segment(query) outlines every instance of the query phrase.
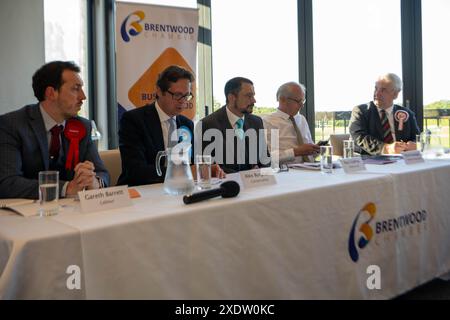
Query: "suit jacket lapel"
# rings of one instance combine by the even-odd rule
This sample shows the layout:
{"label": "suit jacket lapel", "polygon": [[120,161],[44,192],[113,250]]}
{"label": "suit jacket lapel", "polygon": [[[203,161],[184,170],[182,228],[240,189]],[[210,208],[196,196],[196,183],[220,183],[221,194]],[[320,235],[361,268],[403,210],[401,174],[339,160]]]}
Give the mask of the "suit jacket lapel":
{"label": "suit jacket lapel", "polygon": [[379,134],[379,137],[382,141],[383,133],[383,129],[381,123],[380,115],[379,114],[378,109],[372,101],[369,108],[369,113],[370,113],[369,117],[369,121],[374,121],[375,126],[376,130]]}
{"label": "suit jacket lapel", "polygon": [[229,120],[226,108],[228,107],[224,106],[217,112],[220,112],[218,119],[219,125],[224,138],[225,140],[226,134],[226,130],[229,129],[233,130],[234,129],[232,125]]}
{"label": "suit jacket lapel", "polygon": [[[403,131],[400,131],[398,129],[398,122],[395,118],[395,114],[398,108],[397,105],[394,105],[392,113],[394,125],[394,127],[396,139],[398,141],[403,139],[402,134]],[[403,126],[403,130],[405,129],[405,124],[407,123],[404,123]]]}
{"label": "suit jacket lapel", "polygon": [[151,104],[146,111],[147,117],[147,118],[144,122],[146,123],[147,127],[150,132],[153,139],[154,146],[156,147],[157,151],[161,151],[165,150],[164,144],[164,140],[162,131],[161,122],[158,113],[156,109],[155,104]]}
{"label": "suit jacket lapel", "polygon": [[37,104],[31,108],[29,112],[29,123],[32,128],[38,142],[41,153],[41,155],[44,165],[46,171],[49,167],[49,154],[48,147],[47,134],[42,116],[39,108],[39,104]]}

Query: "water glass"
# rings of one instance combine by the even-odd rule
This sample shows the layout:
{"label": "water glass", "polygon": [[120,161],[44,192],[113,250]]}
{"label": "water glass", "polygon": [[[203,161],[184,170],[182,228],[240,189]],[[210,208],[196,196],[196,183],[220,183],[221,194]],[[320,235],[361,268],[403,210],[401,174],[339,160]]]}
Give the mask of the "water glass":
{"label": "water glass", "polygon": [[39,203],[40,205],[38,214],[42,217],[45,216],[50,216],[58,214],[59,208],[58,202],[59,198],[59,171],[40,171],[38,176],[39,188]]}
{"label": "water glass", "polygon": [[320,157],[321,171],[322,173],[331,174],[333,171],[333,161],[332,163],[333,147],[331,146],[320,146]]}
{"label": "water glass", "polygon": [[420,152],[424,152],[425,143],[424,142],[425,139],[424,134],[417,134],[416,137],[416,149],[420,151]]}
{"label": "water glass", "polygon": [[343,158],[350,158],[354,157],[354,141],[352,140],[344,140],[343,143]]}
{"label": "water glass", "polygon": [[212,160],[210,155],[197,155],[196,158],[197,183],[198,188],[202,190],[211,188],[211,170]]}

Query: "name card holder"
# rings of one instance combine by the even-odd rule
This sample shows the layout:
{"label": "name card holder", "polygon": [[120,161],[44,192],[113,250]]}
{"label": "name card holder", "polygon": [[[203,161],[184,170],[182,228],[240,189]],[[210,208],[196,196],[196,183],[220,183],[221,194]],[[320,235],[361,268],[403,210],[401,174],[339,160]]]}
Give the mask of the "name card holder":
{"label": "name card holder", "polygon": [[410,150],[412,151],[407,151],[402,153],[403,158],[406,165],[409,165],[419,163],[423,163],[424,161],[423,157],[420,151],[418,150]]}
{"label": "name card holder", "polygon": [[132,204],[128,190],[128,186],[118,186],[114,187],[78,192],[78,194],[80,201],[82,212],[86,213],[113,209],[131,206]]}
{"label": "name card holder", "polygon": [[277,183],[275,176],[273,172],[272,168],[263,168],[261,169],[257,169],[239,172],[241,182],[244,188],[250,188],[269,185],[273,185]]}
{"label": "name card holder", "polygon": [[341,163],[343,169],[346,174],[364,171],[366,171],[366,168],[364,162],[363,162],[361,157],[351,157],[353,158],[338,159]]}

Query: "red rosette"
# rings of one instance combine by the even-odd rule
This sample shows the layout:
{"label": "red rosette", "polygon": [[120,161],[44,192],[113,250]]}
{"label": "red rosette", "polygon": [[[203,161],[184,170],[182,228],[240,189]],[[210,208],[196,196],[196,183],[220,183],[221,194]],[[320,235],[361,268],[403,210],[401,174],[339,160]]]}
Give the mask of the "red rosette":
{"label": "red rosette", "polygon": [[397,110],[394,115],[394,119],[398,122],[399,122],[398,130],[401,131],[403,130],[403,126],[404,122],[406,122],[409,118],[409,113],[403,110]]}
{"label": "red rosette", "polygon": [[86,129],[82,122],[76,119],[68,119],[66,123],[64,131],[64,136],[68,139],[70,143],[65,166],[66,170],[73,170],[79,162],[79,144],[80,140],[86,136]]}

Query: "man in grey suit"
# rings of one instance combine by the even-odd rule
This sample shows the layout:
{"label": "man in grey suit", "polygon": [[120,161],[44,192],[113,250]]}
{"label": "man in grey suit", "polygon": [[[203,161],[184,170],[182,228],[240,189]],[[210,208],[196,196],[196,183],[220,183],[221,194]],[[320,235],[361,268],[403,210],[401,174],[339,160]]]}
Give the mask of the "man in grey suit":
{"label": "man in grey suit", "polygon": [[[253,83],[248,79],[241,77],[237,77],[228,81],[225,86],[226,105],[203,119],[197,124],[196,133],[196,137],[201,137],[201,146],[203,154],[212,155],[216,163],[218,163],[226,173],[230,173],[262,167],[270,166],[270,159],[265,139],[263,123],[261,118],[252,114],[255,101],[255,93]],[[197,146],[200,142],[196,142]]]}
{"label": "man in grey suit", "polygon": [[[0,116],[0,198],[38,198],[38,171],[52,170],[59,171],[59,188],[61,197],[73,196],[83,189],[94,189],[109,185],[109,175],[90,136],[91,128],[90,121],[77,116],[82,104],[86,97],[82,88],[83,82],[79,75],[80,68],[72,62],[54,61],[43,65],[33,76],[32,81],[33,91],[39,103],[26,106],[16,111]],[[78,147],[78,164],[70,159],[73,151]]]}
{"label": "man in grey suit", "polygon": [[416,149],[416,135],[420,132],[413,112],[405,107],[393,104],[402,88],[402,81],[398,76],[392,73],[388,73],[379,77],[375,85],[373,100],[369,103],[357,106],[353,109],[349,126],[351,135],[355,143],[355,150],[363,154],[375,155],[384,154],[395,154]]}

